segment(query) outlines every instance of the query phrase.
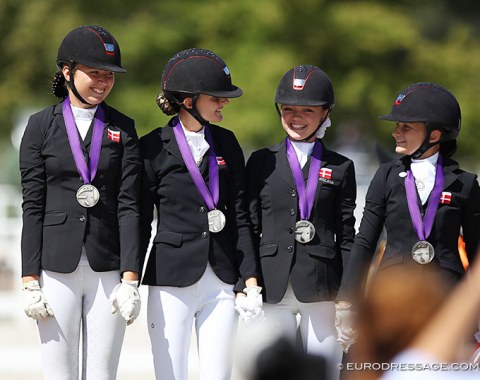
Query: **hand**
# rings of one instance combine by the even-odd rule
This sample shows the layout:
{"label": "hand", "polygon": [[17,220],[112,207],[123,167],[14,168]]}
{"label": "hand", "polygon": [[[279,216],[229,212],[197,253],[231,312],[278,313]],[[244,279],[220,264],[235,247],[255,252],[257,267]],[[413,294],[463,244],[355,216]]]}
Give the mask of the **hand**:
{"label": "hand", "polygon": [[255,320],[263,318],[264,313],[262,308],[263,306],[263,302],[262,298],[261,293],[262,288],[258,286],[253,286],[243,289],[246,296],[241,293],[238,295],[235,301],[235,309],[239,312],[240,318],[245,324],[248,324]]}
{"label": "hand", "polygon": [[357,342],[357,333],[353,327],[353,314],[351,310],[351,304],[341,303],[343,304],[335,303],[336,312],[335,319],[335,324],[337,332],[337,341],[340,345],[345,353],[348,353],[350,346]]}
{"label": "hand", "polygon": [[22,292],[23,296],[24,310],[27,316],[36,320],[41,320],[54,315],[53,311],[50,307],[40,287],[38,280],[33,280],[27,282],[23,284]]}
{"label": "hand", "polygon": [[122,279],[120,284],[115,287],[110,297],[110,300],[112,304],[112,314],[114,314],[118,311],[121,316],[127,321],[127,325],[132,324],[139,314],[141,307],[141,299],[138,290],[137,281],[131,281]]}

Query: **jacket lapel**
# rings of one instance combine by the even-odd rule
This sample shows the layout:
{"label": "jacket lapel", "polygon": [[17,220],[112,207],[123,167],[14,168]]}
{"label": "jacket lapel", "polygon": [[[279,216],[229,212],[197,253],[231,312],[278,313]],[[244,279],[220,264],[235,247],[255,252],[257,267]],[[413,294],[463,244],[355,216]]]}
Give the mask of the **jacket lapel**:
{"label": "jacket lapel", "polygon": [[171,121],[168,125],[161,129],[161,138],[164,144],[165,149],[168,151],[182,162],[185,164],[173,131],[173,126]]}
{"label": "jacket lapel", "polygon": [[276,169],[280,175],[291,187],[295,189],[296,187],[294,183],[293,175],[290,168],[286,153],[286,145],[284,139],[282,142],[273,146],[269,148],[275,155],[276,160],[275,165]]}

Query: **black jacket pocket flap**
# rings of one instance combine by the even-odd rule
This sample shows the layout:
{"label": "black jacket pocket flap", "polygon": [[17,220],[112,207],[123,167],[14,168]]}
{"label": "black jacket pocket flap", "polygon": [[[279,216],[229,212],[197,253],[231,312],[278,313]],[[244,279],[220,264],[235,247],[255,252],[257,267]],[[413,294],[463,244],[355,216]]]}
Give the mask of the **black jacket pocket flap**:
{"label": "black jacket pocket flap", "polygon": [[278,243],[274,242],[270,243],[268,243],[261,245],[259,249],[259,253],[260,257],[270,256],[275,255],[278,249]]}
{"label": "black jacket pocket flap", "polygon": [[62,224],[66,221],[67,217],[67,213],[65,212],[54,212],[52,213],[46,213],[44,217],[43,225],[46,226],[57,225]]}
{"label": "black jacket pocket flap", "polygon": [[335,257],[336,253],[335,247],[331,247],[323,245],[308,245],[307,243],[306,248],[307,252],[310,256],[324,258],[331,259]]}
{"label": "black jacket pocket flap", "polygon": [[156,235],[153,241],[155,243],[166,243],[177,247],[181,246],[182,242],[182,234],[177,233],[168,231],[161,231],[156,234]]}

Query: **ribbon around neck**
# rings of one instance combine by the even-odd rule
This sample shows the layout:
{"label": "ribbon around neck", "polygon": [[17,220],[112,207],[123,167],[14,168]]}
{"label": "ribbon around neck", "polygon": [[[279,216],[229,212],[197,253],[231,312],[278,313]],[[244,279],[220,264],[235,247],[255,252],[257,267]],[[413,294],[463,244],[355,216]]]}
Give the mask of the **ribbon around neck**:
{"label": "ribbon around neck", "polygon": [[208,188],[203,177],[201,174],[199,169],[195,162],[179,119],[177,119],[173,127],[173,131],[183,159],[187,167],[187,169],[196,187],[206,204],[209,210],[215,209],[219,199],[219,171],[210,128],[208,124],[204,126],[205,130],[205,137],[210,147],[208,151],[209,167],[209,186]]}
{"label": "ribbon around neck", "polygon": [[419,240],[426,240],[431,233],[438,208],[440,199],[444,183],[443,162],[443,158],[440,154],[437,161],[436,170],[435,183],[429,198],[424,218],[422,218],[418,201],[415,180],[411,169],[408,169],[406,178],[405,179],[405,186],[408,206],[411,219]]}
{"label": "ribbon around neck", "polygon": [[296,154],[290,140],[286,137],[286,148],[287,158],[294,178],[294,182],[298,193],[300,218],[307,221],[310,217],[314,202],[316,190],[318,183],[318,175],[321,164],[322,150],[322,145],[316,140],[314,144],[313,152],[312,153],[307,183],[306,187],[304,181],[301,167]]}
{"label": "ribbon around neck", "polygon": [[66,128],[69,143],[77,169],[82,178],[84,184],[90,184],[93,180],[96,174],[98,167],[100,155],[103,131],[105,126],[105,116],[103,108],[99,105],[94,117],[94,127],[92,135],[92,140],[89,154],[88,165],[80,144],[80,139],[73,114],[69,97],[67,97],[62,104],[62,110]]}

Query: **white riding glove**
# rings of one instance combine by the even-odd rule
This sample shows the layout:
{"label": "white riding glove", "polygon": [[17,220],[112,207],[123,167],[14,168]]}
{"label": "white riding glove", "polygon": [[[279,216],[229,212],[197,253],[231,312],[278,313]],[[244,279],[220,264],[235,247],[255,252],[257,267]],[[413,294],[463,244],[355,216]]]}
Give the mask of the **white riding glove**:
{"label": "white riding glove", "polygon": [[139,315],[141,307],[141,299],[138,290],[137,281],[131,281],[122,279],[120,284],[115,287],[110,297],[110,300],[112,304],[112,314],[114,314],[118,311],[121,316],[127,321],[127,325],[130,325]]}
{"label": "white riding glove", "polygon": [[42,291],[38,280],[33,280],[23,284],[22,291],[23,296],[24,310],[27,316],[36,320],[40,320],[54,315],[53,311],[50,307],[47,301],[45,296]]}
{"label": "white riding glove", "polygon": [[253,286],[251,287],[246,287],[243,291],[247,296],[237,296],[235,300],[235,308],[238,312],[242,321],[246,324],[248,324],[255,320],[263,318],[264,313],[262,308],[263,304],[261,293],[262,288],[258,286]]}
{"label": "white riding glove", "polygon": [[337,341],[340,345],[345,353],[348,353],[350,346],[357,342],[357,333],[353,327],[353,314],[351,308],[351,304],[340,305],[336,303],[335,306],[336,310],[335,321],[335,325],[337,332]]}

